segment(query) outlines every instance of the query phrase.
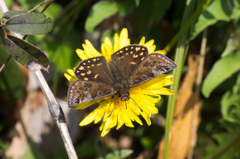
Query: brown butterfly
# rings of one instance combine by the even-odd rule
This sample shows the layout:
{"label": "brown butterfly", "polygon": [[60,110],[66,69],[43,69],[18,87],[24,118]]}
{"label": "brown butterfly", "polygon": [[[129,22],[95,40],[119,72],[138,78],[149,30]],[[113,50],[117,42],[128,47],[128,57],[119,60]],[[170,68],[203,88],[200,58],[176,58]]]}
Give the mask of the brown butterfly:
{"label": "brown butterfly", "polygon": [[134,44],[124,47],[111,55],[111,62],[107,62],[104,56],[99,56],[91,58],[85,60],[80,62],[76,68],[74,73],[78,80],[73,83],[70,87],[68,91],[68,104],[70,107],[79,104],[89,101],[118,94],[121,100],[126,101],[130,99],[128,89],[132,87],[135,87],[159,75],[170,71],[174,69],[177,65],[171,60],[165,56],[161,54],[157,53],[153,53],[149,54],[148,49],[144,46]]}

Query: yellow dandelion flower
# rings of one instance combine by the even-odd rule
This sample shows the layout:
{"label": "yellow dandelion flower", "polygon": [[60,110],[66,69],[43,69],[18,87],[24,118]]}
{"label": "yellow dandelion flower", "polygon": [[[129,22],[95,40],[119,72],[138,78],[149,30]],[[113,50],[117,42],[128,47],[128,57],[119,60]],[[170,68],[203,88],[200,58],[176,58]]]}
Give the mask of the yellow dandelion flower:
{"label": "yellow dandelion flower", "polygon": [[114,44],[107,36],[101,46],[101,53],[96,50],[87,39],[83,45],[83,49],[77,49],[76,53],[82,60],[76,68],[72,69],[68,69],[64,75],[72,84],[69,89],[68,94],[68,105],[77,109],[84,109],[98,102],[99,106],[80,122],[79,126],[84,126],[94,122],[95,124],[102,121],[100,128],[101,136],[105,136],[109,132],[111,128],[115,127],[118,129],[125,124],[127,127],[134,127],[133,122],[135,121],[141,125],[143,124],[139,116],[143,117],[148,125],[152,125],[150,119],[152,114],[157,114],[158,110],[154,105],[161,99],[161,95],[173,95],[172,91],[165,87],[173,84],[172,75],[167,75],[162,73],[168,72],[175,68],[176,64],[166,57],[162,55],[166,52],[162,50],[155,50],[154,40],[151,40],[145,43],[145,36],[140,40],[139,44],[130,45],[130,40],[128,37],[128,32],[125,27],[120,33],[120,35],[116,34],[114,36]]}

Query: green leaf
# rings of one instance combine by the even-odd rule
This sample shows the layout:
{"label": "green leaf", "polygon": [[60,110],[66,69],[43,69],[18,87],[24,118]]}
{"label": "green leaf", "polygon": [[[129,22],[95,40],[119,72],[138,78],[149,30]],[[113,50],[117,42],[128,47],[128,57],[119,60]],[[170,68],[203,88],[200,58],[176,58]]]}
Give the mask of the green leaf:
{"label": "green leaf", "polygon": [[191,36],[191,40],[193,39],[201,32],[207,27],[214,24],[218,21],[230,21],[232,13],[232,11],[230,8],[228,3],[230,3],[229,1],[225,0],[213,0],[212,2],[206,9],[199,17],[198,21],[194,26]]}
{"label": "green leaf", "polygon": [[8,19],[9,19],[15,16],[26,13],[27,12],[19,11],[7,11],[9,12],[5,12],[3,15],[3,18]]}
{"label": "green leaf", "polygon": [[46,17],[45,15],[41,13],[36,13],[33,12],[29,13],[21,14],[17,16],[15,16],[6,21],[5,26],[10,31],[22,34],[32,35],[36,34],[43,34],[47,33],[51,31],[52,27],[51,19]]}
{"label": "green leaf", "polygon": [[118,11],[117,4],[116,2],[101,1],[101,2],[96,3],[91,9],[86,21],[85,26],[86,31],[91,33],[92,32],[94,31],[95,27],[99,24],[105,19],[114,14]]}
{"label": "green leaf", "polygon": [[129,156],[133,153],[133,151],[129,149],[125,149],[121,150],[116,150],[108,154],[103,158],[104,157],[100,157],[97,159],[123,159]]}
{"label": "green leaf", "polygon": [[[22,94],[23,88],[22,89],[23,76],[19,68],[16,63],[13,59],[10,59],[9,61],[2,71],[0,75],[0,88],[3,92],[4,93],[4,97],[8,100],[12,100],[15,101],[20,98]],[[0,32],[0,64],[3,64],[9,55],[7,52],[7,51],[4,44],[4,33],[1,27]]]}
{"label": "green leaf", "polygon": [[226,48],[224,50],[221,56],[222,57],[224,57],[230,54],[230,53],[234,53],[233,52],[238,50],[239,46],[239,42],[238,39],[239,37],[238,36],[233,38],[228,39]]}
{"label": "green leaf", "polygon": [[239,73],[237,83],[235,85],[232,90],[227,91],[223,96],[221,102],[221,112],[223,116],[224,119],[230,122],[240,123],[240,89],[240,75]]}
{"label": "green leaf", "polygon": [[24,66],[29,69],[33,71],[37,71],[38,70],[43,69],[47,71],[49,67],[49,61],[47,57],[44,53],[44,52],[39,49],[31,44],[26,42],[23,40],[13,36],[8,35],[6,36],[5,37],[5,44],[8,51],[10,55],[14,58]]}
{"label": "green leaf", "polygon": [[236,159],[240,157],[240,153],[239,149],[240,145],[240,125],[238,124],[234,124],[226,122],[222,122],[221,125],[223,125],[224,130],[222,132],[218,132],[213,135],[214,141],[212,144],[207,144],[206,147],[206,152],[204,156],[203,155],[203,159]]}
{"label": "green leaf", "polygon": [[207,76],[203,83],[202,90],[202,92],[205,97],[209,97],[212,91],[225,80],[230,77],[231,77],[231,75],[240,69],[240,52],[235,53],[229,54],[229,55],[222,58],[216,62],[211,70]]}

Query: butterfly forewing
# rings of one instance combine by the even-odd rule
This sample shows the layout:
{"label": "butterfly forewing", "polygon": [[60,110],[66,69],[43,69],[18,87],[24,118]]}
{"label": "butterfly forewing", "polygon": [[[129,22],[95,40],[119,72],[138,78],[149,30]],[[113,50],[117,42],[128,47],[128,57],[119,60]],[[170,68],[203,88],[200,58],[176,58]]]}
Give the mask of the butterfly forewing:
{"label": "butterfly forewing", "polygon": [[125,47],[124,47],[116,52],[111,56],[113,67],[115,67],[114,71],[112,71],[113,73],[117,70],[123,78],[128,79],[131,75],[133,72],[148,53],[148,49],[146,47],[139,45],[129,45]]}
{"label": "butterfly forewing", "polygon": [[138,66],[134,71],[129,79],[129,81],[130,87],[134,87],[139,85],[159,75],[170,71],[174,69],[177,65],[171,60],[165,56],[161,54],[156,53],[152,53],[152,54],[147,55],[144,59]]}
{"label": "butterfly forewing", "polygon": [[70,87],[68,91],[68,103],[70,107],[76,105],[93,100],[109,96],[112,96],[119,92],[121,97],[125,95],[120,93],[128,91],[128,88],[137,86],[163,73],[169,72],[175,68],[176,64],[165,56],[161,54],[156,53],[148,54],[148,50],[146,47],[139,45],[131,45],[124,47],[113,54],[112,53],[111,60],[112,60],[109,64],[103,56],[94,57],[83,61],[79,63],[75,70],[75,75],[79,80],[75,81]]}
{"label": "butterfly forewing", "polygon": [[113,77],[109,68],[109,66],[106,60],[103,56],[97,56],[99,57],[90,58],[79,63],[75,70],[75,74],[77,78],[86,81],[93,81],[100,82],[110,84],[114,83],[113,82]]}
{"label": "butterfly forewing", "polygon": [[110,85],[103,83],[91,81],[77,80],[71,85],[68,91],[68,105],[71,106],[83,103],[89,101],[105,97],[114,95],[116,92],[111,85]]}

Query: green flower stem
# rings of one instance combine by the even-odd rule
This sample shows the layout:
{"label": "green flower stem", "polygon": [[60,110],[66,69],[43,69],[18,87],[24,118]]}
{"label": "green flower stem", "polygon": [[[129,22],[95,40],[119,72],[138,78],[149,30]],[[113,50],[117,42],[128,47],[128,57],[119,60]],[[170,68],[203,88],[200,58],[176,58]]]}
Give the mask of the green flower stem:
{"label": "green flower stem", "polygon": [[[169,97],[168,101],[166,125],[165,129],[164,146],[164,159],[168,159],[169,153],[170,137],[171,129],[175,107],[177,93],[179,86],[182,69],[187,55],[188,47],[187,43],[188,31],[190,27],[189,22],[188,18],[189,18],[193,10],[193,7],[196,1],[197,0],[187,0],[185,9],[182,21],[181,28],[182,28],[179,32],[173,39],[170,43],[166,48],[166,51],[170,49],[173,45],[179,39],[176,50],[175,57],[175,63],[178,65],[173,71],[174,78],[173,76],[174,84],[169,88],[175,92],[174,95],[170,96]],[[189,26],[185,26],[187,23]],[[193,20],[190,21],[193,23]],[[194,17],[196,18],[194,21],[198,18]],[[186,28],[183,27],[188,27]]]}
{"label": "green flower stem", "polygon": [[181,28],[171,41],[170,41],[164,49],[167,52],[169,52],[177,42],[184,33],[186,33],[192,25],[198,18],[201,13],[203,12],[210,2],[212,0],[202,0],[202,2],[198,5],[197,9],[188,20]]}
{"label": "green flower stem", "polygon": [[174,110],[175,110],[176,98],[179,86],[182,69],[184,65],[187,54],[188,49],[188,45],[186,45],[187,41],[188,31],[194,22],[198,19],[199,15],[203,12],[210,2],[212,0],[203,0],[198,6],[196,11],[192,14],[192,9],[194,5],[196,2],[196,0],[187,0],[186,5],[186,7],[182,21],[181,29],[180,30],[164,49],[168,52],[176,43],[178,40],[178,42],[175,55],[175,63],[178,65],[176,69],[174,69],[173,73],[174,77],[173,79],[175,83],[169,88],[175,92],[175,94],[171,96],[170,95],[168,102],[167,115],[165,132],[164,145],[164,159],[168,159],[169,152],[170,138],[171,128],[173,120]]}

